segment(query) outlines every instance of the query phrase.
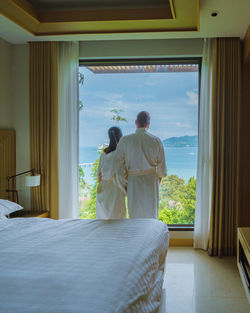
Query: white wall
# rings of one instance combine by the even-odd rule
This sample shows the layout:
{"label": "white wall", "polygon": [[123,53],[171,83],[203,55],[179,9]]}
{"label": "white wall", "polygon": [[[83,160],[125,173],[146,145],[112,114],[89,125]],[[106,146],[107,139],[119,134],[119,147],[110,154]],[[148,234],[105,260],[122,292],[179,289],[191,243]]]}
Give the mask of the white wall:
{"label": "white wall", "polygon": [[3,129],[10,129],[12,126],[12,121],[11,98],[11,51],[12,45],[0,38],[0,128]]}
{"label": "white wall", "polygon": [[[16,172],[19,173],[30,169],[30,160],[29,115],[29,50],[28,45],[13,45],[11,57],[12,61],[11,72],[12,96],[11,98],[12,108],[12,120],[13,126],[16,131]],[[24,186],[24,175],[16,178],[16,185],[19,195],[19,203],[24,206],[25,209],[30,209],[30,188]]]}
{"label": "white wall", "polygon": [[111,41],[92,41],[80,42],[80,48],[79,55],[81,59],[89,59],[112,58],[135,58],[164,57],[196,57],[202,55],[203,41],[202,39],[170,39],[166,40],[133,40]]}
{"label": "white wall", "polygon": [[[0,38],[0,129],[16,129],[16,174],[30,169],[29,118],[29,52],[28,45],[13,45],[5,41]],[[18,177],[16,180],[16,186],[19,196],[19,203],[26,209],[30,209],[30,189],[24,186],[24,177]]]}

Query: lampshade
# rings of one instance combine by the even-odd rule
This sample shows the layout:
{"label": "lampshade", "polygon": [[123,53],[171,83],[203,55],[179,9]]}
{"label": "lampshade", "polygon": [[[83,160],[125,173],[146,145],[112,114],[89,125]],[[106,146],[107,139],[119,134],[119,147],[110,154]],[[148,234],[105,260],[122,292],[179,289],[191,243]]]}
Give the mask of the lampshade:
{"label": "lampshade", "polygon": [[25,185],[29,187],[33,187],[41,185],[40,184],[40,175],[35,175],[33,176],[26,176],[25,179]]}

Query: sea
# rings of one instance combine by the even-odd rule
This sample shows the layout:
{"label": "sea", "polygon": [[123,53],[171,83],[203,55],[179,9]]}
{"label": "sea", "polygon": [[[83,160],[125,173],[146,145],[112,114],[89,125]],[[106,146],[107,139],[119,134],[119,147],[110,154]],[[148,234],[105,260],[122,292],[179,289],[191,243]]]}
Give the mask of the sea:
{"label": "sea", "polygon": [[[197,161],[198,147],[164,147],[165,152],[167,168],[168,175],[176,175],[180,178],[183,178],[187,183],[190,177],[196,177],[197,165]],[[93,178],[91,175],[93,168],[91,164],[95,162],[99,156],[97,147],[79,147],[79,164],[85,164],[87,165],[82,165],[85,176],[85,180],[88,184],[93,185]]]}

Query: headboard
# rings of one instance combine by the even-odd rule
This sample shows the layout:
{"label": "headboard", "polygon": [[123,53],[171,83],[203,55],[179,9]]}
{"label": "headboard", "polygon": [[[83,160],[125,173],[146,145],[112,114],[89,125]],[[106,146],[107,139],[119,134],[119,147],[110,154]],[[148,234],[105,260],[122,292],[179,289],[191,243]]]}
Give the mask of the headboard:
{"label": "headboard", "polygon": [[[8,199],[8,194],[5,190],[8,188],[7,183],[7,177],[10,176],[15,175],[16,171],[16,146],[15,131],[13,130],[1,130],[0,128],[0,199]],[[12,189],[12,186],[10,186],[10,189]],[[15,184],[14,187],[15,189]]]}

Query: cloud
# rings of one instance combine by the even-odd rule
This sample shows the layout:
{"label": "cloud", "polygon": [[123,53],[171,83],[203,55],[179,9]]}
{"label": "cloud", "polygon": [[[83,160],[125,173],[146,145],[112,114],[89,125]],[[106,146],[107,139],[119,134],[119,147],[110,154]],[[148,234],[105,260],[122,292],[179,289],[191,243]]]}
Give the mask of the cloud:
{"label": "cloud", "polygon": [[196,92],[192,91],[187,91],[186,94],[188,96],[188,100],[185,102],[189,105],[193,106],[197,106],[198,104],[198,94]]}
{"label": "cloud", "polygon": [[87,116],[88,116],[93,119],[93,118],[100,117],[107,117],[111,118],[113,116],[113,112],[112,114],[109,109],[107,111],[103,110],[101,111],[97,109],[83,109],[82,112],[80,112],[81,115],[86,117]]}
{"label": "cloud", "polygon": [[178,127],[189,129],[191,129],[195,127],[190,124],[191,123],[186,123],[176,122],[175,126],[176,125]]}

